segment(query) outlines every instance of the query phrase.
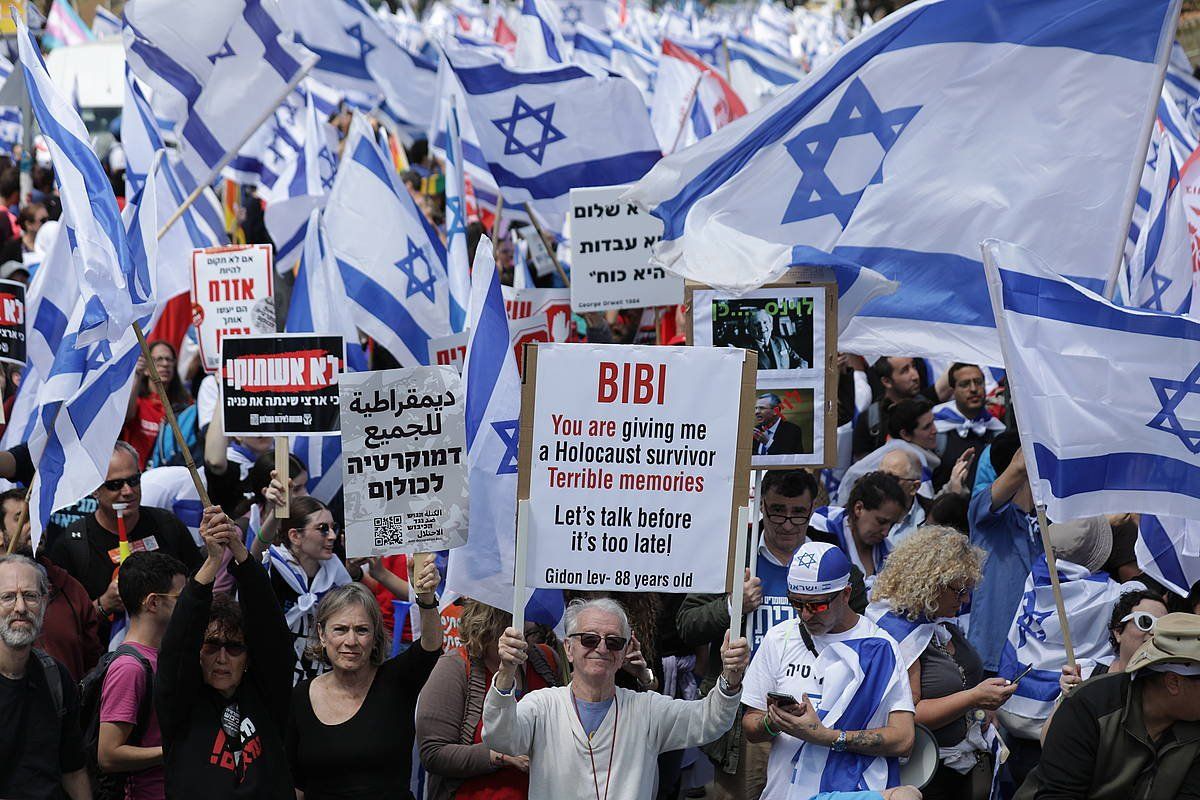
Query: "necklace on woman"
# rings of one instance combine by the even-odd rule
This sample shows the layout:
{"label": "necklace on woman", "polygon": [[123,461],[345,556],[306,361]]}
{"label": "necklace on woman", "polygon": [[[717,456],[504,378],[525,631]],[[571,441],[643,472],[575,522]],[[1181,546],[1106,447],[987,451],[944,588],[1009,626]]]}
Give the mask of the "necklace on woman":
{"label": "necklace on woman", "polygon": [[[588,732],[583,722],[577,699],[574,694],[573,690],[569,690],[577,716],[587,738],[588,753],[592,768],[596,800],[601,800],[598,783],[598,775],[594,755],[594,751],[591,740],[592,734]],[[610,744],[610,754],[609,761],[606,771],[606,782],[603,800],[607,800],[610,779],[619,722],[619,704],[615,692],[612,699],[614,706],[614,723],[612,740]]]}

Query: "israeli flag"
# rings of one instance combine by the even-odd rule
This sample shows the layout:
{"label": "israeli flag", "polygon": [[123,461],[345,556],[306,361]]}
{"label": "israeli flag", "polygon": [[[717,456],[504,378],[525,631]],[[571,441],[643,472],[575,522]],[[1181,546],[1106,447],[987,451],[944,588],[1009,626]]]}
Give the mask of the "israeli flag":
{"label": "israeli flag", "polygon": [[864,614],[897,642],[903,665],[906,670],[917,660],[935,638],[943,642],[949,640],[949,632],[944,628],[944,624],[954,624],[954,620],[950,619],[931,620],[923,616],[914,620],[893,610],[890,602],[877,600],[870,603]]}
{"label": "israeli flag", "polygon": [[234,0],[216,5],[209,0],[135,0],[126,5],[124,35],[127,63],[137,77],[151,87],[155,109],[175,124],[184,163],[190,173],[208,185],[258,127],[265,114],[280,104],[316,61],[316,57],[292,41],[275,0]]}
{"label": "israeli flag", "polygon": [[1127,305],[1141,308],[1178,314],[1190,313],[1193,307],[1200,308],[1193,285],[1197,274],[1194,270],[1193,239],[1184,205],[1178,165],[1172,148],[1168,145],[1165,130],[1156,133],[1158,146],[1149,211],[1128,264]]}
{"label": "israeli flag", "polygon": [[521,11],[516,24],[517,43],[514,55],[515,65],[520,68],[541,69],[553,68],[565,62],[566,47],[558,23],[558,14],[550,0],[523,0]]}
{"label": "israeli flag", "polygon": [[447,263],[449,278],[450,326],[454,333],[461,332],[465,327],[470,296],[470,270],[466,227],[467,215],[467,199],[465,186],[464,161],[457,106],[452,95],[447,115],[445,174],[445,200],[447,224]]}
{"label": "israeli flag", "polygon": [[1028,249],[990,239],[982,246],[1013,402],[1020,411],[1020,431],[1034,499],[1052,519],[1075,519],[1099,514],[1132,512],[1200,517],[1200,412],[1188,396],[1200,393],[1200,320],[1120,307],[1057,274]]}
{"label": "israeli flag", "polygon": [[596,70],[612,70],[613,41],[611,36],[584,24],[576,25],[573,41],[573,61],[583,67]]}
{"label": "israeli flag", "polygon": [[671,153],[685,148],[745,114],[746,108],[736,93],[712,66],[702,61],[685,48],[670,40],[664,40],[651,110],[651,122],[660,145],[665,153]]}
{"label": "israeli flag", "polygon": [[[36,472],[31,489],[30,520],[35,551],[52,512],[74,503],[95,490],[106,477],[112,449],[126,418],[136,363],[141,353],[136,331],[127,325],[116,339],[100,339],[89,345],[80,342],[90,302],[85,294],[78,297],[52,363],[37,389],[34,425],[27,443]],[[148,286],[151,302],[141,307],[146,314],[138,323],[148,330],[158,310],[153,302],[154,270],[157,254],[155,181],[149,179],[141,194],[132,199],[119,223],[127,229],[135,281]],[[49,306],[42,301],[37,312],[49,311]],[[69,198],[64,195],[64,216]],[[83,257],[77,246],[75,258]]]}
{"label": "israeli flag", "polygon": [[[443,605],[458,597],[469,597],[511,613],[513,601],[517,488],[517,452],[519,437],[521,389],[505,306],[490,240],[484,235],[477,246],[473,272],[477,276],[472,285],[470,332],[463,374],[466,393],[467,457],[470,499],[468,544],[450,551]],[[556,626],[563,614],[562,591],[539,589],[532,591],[526,606],[526,620]]]}
{"label": "israeli flag", "polygon": [[389,159],[381,152],[367,123],[356,115],[329,198],[324,218],[329,246],[341,274],[355,324],[385,348],[404,366],[429,364],[428,340],[450,334],[449,295],[445,249],[438,235],[415,204],[407,189],[400,184]]}
{"label": "israeli flag", "polygon": [[1147,575],[1182,597],[1186,597],[1200,578],[1200,521],[1149,514],[1141,514],[1139,525],[1139,535],[1135,545],[1137,562]]}
{"label": "israeli flag", "polygon": [[[1046,559],[1043,553],[1034,563],[1002,653],[998,671],[998,677],[1014,680],[1031,665],[1035,668],[1021,680],[1016,691],[1000,710],[1001,718],[1025,729],[1038,728],[1048,718],[1060,693],[1059,680],[1061,667],[1067,663],[1062,630],[1058,616]],[[1110,664],[1115,656],[1107,635],[1113,606],[1121,593],[1121,586],[1103,572],[1091,574],[1083,567],[1058,558],[1056,564],[1074,652],[1085,678],[1090,676],[1098,664]],[[1019,726],[1016,719],[1033,721]]]}
{"label": "israeli flag", "polygon": [[320,3],[309,0],[282,0],[287,18],[294,26],[296,38],[320,58],[312,74],[319,80],[369,105],[383,103],[385,111],[405,126],[429,127],[437,96],[435,92],[436,65],[404,48],[390,33],[362,0],[330,0]]}
{"label": "israeli flag", "polygon": [[95,15],[92,27],[92,32],[96,37],[101,39],[113,36],[120,36],[122,32],[122,22],[120,17],[98,4],[95,8]]}
{"label": "israeli flag", "polygon": [[802,68],[793,61],[774,50],[742,34],[724,39],[729,61],[730,83],[749,110],[755,110],[786,88],[803,80],[806,74]]}
{"label": "israeli flag", "polygon": [[151,276],[145,271],[146,262],[136,260],[131,248],[140,244],[128,240],[112,188],[91,146],[88,133],[76,110],[59,93],[50,79],[37,44],[19,17],[17,21],[20,61],[32,109],[53,160],[55,178],[63,203],[62,223],[78,255],[79,281],[85,305],[71,346],[82,346],[102,340],[118,341],[137,317],[143,315],[154,299]]}
{"label": "israeli flag", "polygon": [[480,149],[508,206],[530,202],[551,229],[560,230],[568,209],[569,188],[612,185],[636,181],[661,157],[641,96],[631,82],[614,75],[596,76],[575,65],[544,71],[516,71],[474,52],[446,51],[445,56],[467,97],[461,108],[471,117]]}
{"label": "israeli flag", "polygon": [[927,0],[903,8],[855,39],[800,83],[751,114],[661,163],[627,195],[665,221],[653,263],[688,278],[739,293],[767,282],[784,272],[791,246],[800,243],[834,253],[902,282],[900,292],[865,306],[838,345],[853,352],[892,352],[900,340],[909,352],[988,364],[1001,361],[978,250],[978,242],[990,234],[1027,243],[1098,291],[1114,279],[1179,4],[1176,0],[1047,0],[1019,3],[1001,0]]}
{"label": "israeli flag", "polygon": [[647,49],[630,37],[620,32],[613,32],[612,39],[611,70],[633,82],[640,92],[647,107],[651,107],[658,66],[656,51]]}

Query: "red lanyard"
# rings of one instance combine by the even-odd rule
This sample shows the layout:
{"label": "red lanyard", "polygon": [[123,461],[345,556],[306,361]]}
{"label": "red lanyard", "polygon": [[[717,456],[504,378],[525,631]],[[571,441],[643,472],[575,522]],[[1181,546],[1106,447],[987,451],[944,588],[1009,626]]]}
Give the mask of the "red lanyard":
{"label": "red lanyard", "polygon": [[[587,731],[579,711],[578,702],[572,690],[568,687],[580,725],[588,739],[588,752],[592,767],[595,792],[597,800],[601,800],[598,784],[598,777],[590,735]],[[603,800],[607,800],[612,765],[619,722],[619,704],[614,691],[613,701],[614,705],[614,724],[613,735],[610,747],[610,756],[608,766],[606,770],[606,786]]]}

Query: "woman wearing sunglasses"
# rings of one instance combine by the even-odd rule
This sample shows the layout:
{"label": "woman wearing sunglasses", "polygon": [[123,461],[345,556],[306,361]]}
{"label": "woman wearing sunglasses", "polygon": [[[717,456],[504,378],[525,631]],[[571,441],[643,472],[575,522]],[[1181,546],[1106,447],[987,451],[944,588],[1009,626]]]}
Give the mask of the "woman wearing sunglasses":
{"label": "woman wearing sunglasses", "polygon": [[[200,529],[207,558],[179,596],[160,649],[155,685],[155,702],[162,733],[168,798],[295,798],[282,737],[290,700],[295,655],[281,609],[264,570],[247,552],[237,526],[216,506],[205,510]],[[236,581],[240,603],[212,590],[227,549],[233,555],[227,568]]]}
{"label": "woman wearing sunglasses", "polygon": [[[1147,590],[1137,590],[1123,593],[1114,605],[1109,628],[1109,641],[1117,657],[1110,665],[1098,664],[1091,674],[1092,677],[1102,674],[1123,672],[1132,656],[1142,644],[1151,637],[1157,619],[1169,612],[1161,595]],[[1059,683],[1064,697],[1083,681],[1080,675],[1080,668],[1077,663],[1074,669],[1064,665]],[[1043,731],[1050,725],[1048,719]]]}

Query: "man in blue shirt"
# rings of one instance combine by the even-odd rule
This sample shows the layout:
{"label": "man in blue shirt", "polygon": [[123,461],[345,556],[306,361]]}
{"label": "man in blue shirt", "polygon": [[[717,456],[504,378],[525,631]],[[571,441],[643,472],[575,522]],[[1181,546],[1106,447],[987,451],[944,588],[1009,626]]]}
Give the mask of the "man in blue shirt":
{"label": "man in blue shirt", "polygon": [[993,440],[989,449],[991,462],[997,476],[989,487],[975,494],[969,506],[970,540],[988,553],[983,580],[972,594],[972,611],[968,639],[980,654],[986,671],[994,674],[999,667],[1000,655],[1034,560],[1044,552],[1036,517],[1024,458],[1017,433],[1013,429]]}

